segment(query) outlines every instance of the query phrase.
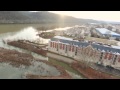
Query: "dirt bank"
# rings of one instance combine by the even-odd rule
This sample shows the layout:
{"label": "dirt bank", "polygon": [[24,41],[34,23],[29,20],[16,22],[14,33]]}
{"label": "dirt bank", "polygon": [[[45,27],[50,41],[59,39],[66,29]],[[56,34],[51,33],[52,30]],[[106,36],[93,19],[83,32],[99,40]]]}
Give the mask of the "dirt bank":
{"label": "dirt bank", "polygon": [[98,70],[95,66],[94,68],[82,62],[72,59],[68,58],[64,56],[60,55],[50,52],[48,52],[47,56],[48,54],[48,57],[55,59],[59,61],[61,61],[70,65],[71,67],[79,72],[85,77],[89,79],[119,79],[120,77],[110,73],[109,74],[107,70],[107,72],[103,71],[102,72],[99,68]]}
{"label": "dirt bank", "polygon": [[[49,61],[47,61],[36,59],[31,55],[24,53],[19,52],[14,50],[10,50],[2,48],[0,48],[0,52],[1,50],[0,55],[0,63],[10,63],[10,66],[11,64],[14,68],[15,67],[19,68],[21,65],[29,67],[30,66],[34,63],[32,62],[36,62],[35,61],[39,63],[40,62],[46,63],[45,64],[56,68],[60,73],[60,75],[56,76],[45,76],[37,75],[33,73],[34,74],[26,74],[25,78],[28,79],[58,79],[56,78],[61,79],[71,79],[71,76],[61,67],[48,62]],[[38,66],[37,68],[39,68]],[[38,71],[39,73],[39,70]]]}
{"label": "dirt bank", "polygon": [[19,40],[17,41],[15,41],[7,42],[8,45],[10,45],[24,49],[29,50],[27,51],[32,51],[33,52],[41,55],[46,56],[47,52],[47,50],[43,50],[42,48],[46,47],[42,45],[42,46],[35,45],[31,43],[26,41],[22,41],[21,39],[21,41]]}
{"label": "dirt bank", "polygon": [[58,76],[44,76],[31,74],[26,74],[26,78],[31,79],[72,79],[72,77],[60,66],[58,66],[54,64],[47,61],[41,60],[43,62],[49,65],[55,66],[54,67],[58,70],[60,71],[58,72],[62,73]]}
{"label": "dirt bank", "polygon": [[80,63],[75,62],[71,64],[72,67],[77,70],[81,73],[86,77],[89,79],[120,79],[120,77],[115,76],[110,74],[104,73],[106,72],[101,72],[92,68],[88,66],[85,65],[87,64],[85,64],[81,62],[82,63],[78,62]]}
{"label": "dirt bank", "polygon": [[33,56],[25,53],[21,53],[14,50],[9,50],[2,48],[0,48],[0,62],[3,63],[1,62],[9,63],[14,66],[17,67],[19,67],[21,65],[30,66],[32,61],[33,61]]}

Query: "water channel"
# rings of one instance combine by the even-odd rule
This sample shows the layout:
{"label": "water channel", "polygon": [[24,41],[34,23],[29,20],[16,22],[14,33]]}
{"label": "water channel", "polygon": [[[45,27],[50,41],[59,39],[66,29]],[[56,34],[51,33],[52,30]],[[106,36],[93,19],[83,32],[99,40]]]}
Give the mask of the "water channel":
{"label": "water channel", "polygon": [[[1,31],[4,27],[5,31],[6,32],[2,31],[2,33],[0,35],[0,47],[7,48],[5,49],[18,50],[16,51],[27,53],[32,55],[36,58],[38,58],[44,60],[48,60],[48,57],[44,57],[35,53],[22,49],[11,46],[8,45],[3,43],[2,41],[3,39],[6,40],[6,39],[9,40],[13,40],[24,39],[32,41],[38,40],[38,38],[40,42],[42,39],[42,43],[48,43],[49,39],[44,39],[37,36],[36,37],[37,30],[33,27],[35,26],[24,26],[26,25],[21,26],[21,29],[19,25],[18,24],[16,29],[16,26],[7,25],[1,26],[0,24],[0,29]],[[33,73],[34,71],[34,74],[36,70],[37,72],[37,66],[41,65],[41,64],[37,64],[35,61],[34,65],[35,63],[36,68],[32,66],[26,69],[22,67],[23,68],[15,68],[11,66],[8,64],[3,63],[2,65],[0,62],[0,79],[4,79],[8,78],[9,79],[13,78],[15,79],[19,78],[18,79],[22,77],[20,76],[24,73],[28,72],[31,73],[29,72]],[[59,74],[56,69],[52,67],[50,68],[49,66],[42,64],[44,68],[45,67],[48,71],[49,68],[52,72],[51,74],[58,75],[59,75]],[[67,71],[74,79],[79,79],[83,78],[81,76],[77,75],[74,73]],[[69,28],[71,27],[66,27],[64,28],[57,28],[53,30],[56,30],[64,30]],[[7,29],[11,29],[13,28],[17,30],[13,31],[9,30],[7,32]],[[41,74],[46,74],[45,70],[44,73],[42,72]],[[52,31],[52,30],[48,30],[48,31]],[[38,72],[37,74],[39,74]]]}

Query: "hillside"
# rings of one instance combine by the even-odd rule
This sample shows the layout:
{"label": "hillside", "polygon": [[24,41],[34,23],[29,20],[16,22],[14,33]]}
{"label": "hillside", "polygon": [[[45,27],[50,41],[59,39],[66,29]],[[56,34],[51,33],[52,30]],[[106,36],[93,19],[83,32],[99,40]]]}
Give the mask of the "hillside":
{"label": "hillside", "polygon": [[98,21],[90,19],[80,19],[69,16],[65,16],[63,19],[60,15],[52,13],[46,11],[36,12],[20,11],[0,11],[0,23],[86,23],[90,22],[91,23],[98,23]]}

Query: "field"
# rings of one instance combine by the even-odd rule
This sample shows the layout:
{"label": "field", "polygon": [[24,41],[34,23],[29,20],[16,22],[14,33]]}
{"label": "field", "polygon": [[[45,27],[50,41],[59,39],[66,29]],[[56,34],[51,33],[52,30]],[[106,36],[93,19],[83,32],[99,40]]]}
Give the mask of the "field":
{"label": "field", "polygon": [[116,44],[120,41],[112,40],[104,39],[93,37],[86,37],[85,40],[91,40],[97,42],[101,42],[105,44],[118,45]]}
{"label": "field", "polygon": [[[89,41],[88,40],[96,42],[99,42],[100,44],[100,42],[105,44],[118,45],[117,43],[119,43],[119,41],[113,40],[104,39],[100,38],[92,37],[85,37],[85,40]],[[73,37],[65,35],[65,37],[72,38],[73,38]]]}

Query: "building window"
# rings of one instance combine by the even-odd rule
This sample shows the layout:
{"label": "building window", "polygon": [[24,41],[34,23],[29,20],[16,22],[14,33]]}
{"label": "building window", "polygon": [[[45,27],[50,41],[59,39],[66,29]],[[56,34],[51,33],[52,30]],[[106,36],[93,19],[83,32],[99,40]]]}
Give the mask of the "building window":
{"label": "building window", "polygon": [[74,46],[72,46],[72,52],[74,52]]}
{"label": "building window", "polygon": [[66,48],[65,53],[67,53],[68,47],[68,45],[66,45]]}
{"label": "building window", "polygon": [[52,42],[50,42],[50,47],[52,47]]}
{"label": "building window", "polygon": [[104,59],[107,59],[108,55],[108,53],[106,53]]}
{"label": "building window", "polygon": [[56,43],[57,49],[58,52],[58,43]]}
{"label": "building window", "polygon": [[62,49],[62,44],[60,44],[60,49]]}
{"label": "building window", "polygon": [[120,64],[120,57],[119,55],[118,61]]}
{"label": "building window", "polygon": [[56,47],[57,43],[55,43],[55,44],[55,49],[57,46]]}
{"label": "building window", "polygon": [[101,61],[103,56],[103,52],[101,52],[100,61]]}
{"label": "building window", "polygon": [[55,46],[55,42],[53,42],[53,49]]}
{"label": "building window", "polygon": [[63,51],[65,47],[65,44],[63,44]]}
{"label": "building window", "polygon": [[115,55],[113,62],[114,66],[116,61],[116,60],[118,56],[119,55]]}
{"label": "building window", "polygon": [[77,52],[80,53],[80,48],[79,46]]}
{"label": "building window", "polygon": [[75,51],[75,55],[77,55],[77,51],[78,47],[76,47]]}
{"label": "building window", "polygon": [[109,60],[113,59],[112,58],[112,53],[110,53],[108,59]]}
{"label": "building window", "polygon": [[52,48],[53,46],[53,41],[52,43]]}
{"label": "building window", "polygon": [[71,51],[71,44],[69,47],[69,51]]}

